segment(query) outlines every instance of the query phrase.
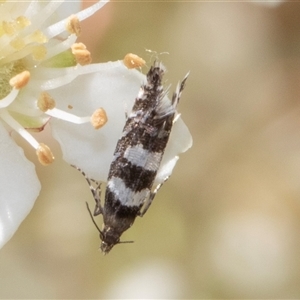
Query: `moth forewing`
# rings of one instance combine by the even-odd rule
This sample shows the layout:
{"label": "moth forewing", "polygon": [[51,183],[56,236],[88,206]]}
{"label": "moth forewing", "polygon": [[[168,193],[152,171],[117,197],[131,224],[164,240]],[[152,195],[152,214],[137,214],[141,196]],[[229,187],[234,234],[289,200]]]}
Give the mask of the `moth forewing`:
{"label": "moth forewing", "polygon": [[142,85],[135,101],[131,112],[127,117],[124,128],[117,143],[109,171],[105,193],[105,198],[103,208],[100,202],[100,191],[95,192],[95,188],[91,188],[96,202],[96,206],[94,216],[101,213],[103,216],[103,228],[100,232],[101,244],[100,248],[105,254],[109,252],[114,245],[121,243],[120,238],[123,232],[132,226],[137,216],[143,216],[150,206],[156,194],[162,185],[170,176],[166,176],[155,188],[153,185],[162,160],[165,149],[167,145],[172,128],[177,106],[188,75],[188,73],[177,87],[171,100],[167,99],[162,83],[163,76],[165,72],[165,68],[161,63],[156,61],[148,72],[146,77],[147,81]]}

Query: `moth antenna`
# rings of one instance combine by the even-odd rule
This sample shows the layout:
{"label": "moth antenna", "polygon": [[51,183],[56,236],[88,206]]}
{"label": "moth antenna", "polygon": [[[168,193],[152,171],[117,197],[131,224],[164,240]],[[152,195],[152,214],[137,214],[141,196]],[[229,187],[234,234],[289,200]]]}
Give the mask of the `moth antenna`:
{"label": "moth antenna", "polygon": [[118,244],[125,243],[134,243],[134,241],[119,241]]}
{"label": "moth antenna", "polygon": [[92,221],[99,232],[100,234],[101,240],[103,240],[103,233],[98,226],[89,207],[88,202],[86,202],[87,209],[92,220]]}

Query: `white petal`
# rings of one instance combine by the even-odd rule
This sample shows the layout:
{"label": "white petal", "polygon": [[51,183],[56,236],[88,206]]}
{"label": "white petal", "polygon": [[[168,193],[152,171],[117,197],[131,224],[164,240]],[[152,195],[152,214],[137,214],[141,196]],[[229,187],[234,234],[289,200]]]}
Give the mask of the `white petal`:
{"label": "white petal", "polygon": [[[85,171],[88,176],[97,180],[106,181],[110,165],[117,142],[121,135],[125,121],[125,112],[130,111],[141,85],[145,80],[145,76],[136,70],[129,70],[124,66],[122,62],[110,62],[105,64],[95,64],[89,67],[93,68],[93,73],[80,76],[69,84],[50,91],[52,95],[61,108],[66,108],[69,104],[74,107],[71,113],[85,115],[90,115],[96,108],[103,107],[106,111],[108,118],[108,122],[104,127],[97,131],[92,128],[90,124],[80,125],[67,124],[61,121],[52,119],[51,122],[54,136],[59,142],[63,151],[64,158],[68,163],[76,165]],[[160,171],[159,182],[161,182],[163,174],[170,174],[176,162],[174,159],[176,155],[187,150],[191,145],[191,136],[183,121],[179,119],[174,126],[174,131],[171,136]],[[168,165],[167,169],[163,168]]]}
{"label": "white petal", "polygon": [[36,174],[35,169],[33,164],[27,160],[21,148],[17,146],[1,123],[0,124],[0,180],[1,184],[0,191],[0,248],[11,238],[21,223],[31,210],[36,199],[39,194],[41,186]]}

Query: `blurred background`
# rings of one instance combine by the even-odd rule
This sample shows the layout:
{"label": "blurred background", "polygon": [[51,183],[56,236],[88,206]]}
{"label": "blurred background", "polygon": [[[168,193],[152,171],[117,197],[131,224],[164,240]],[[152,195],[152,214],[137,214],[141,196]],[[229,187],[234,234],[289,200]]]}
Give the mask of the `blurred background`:
{"label": "blurred background", "polygon": [[[119,1],[110,3],[83,24],[82,40],[92,52],[94,62],[122,59],[129,52],[137,54],[150,63],[151,56],[145,49],[170,53],[158,55],[167,68],[166,82],[174,88],[187,72],[191,71],[179,109],[193,136],[194,145],[187,153],[182,154],[170,180],[163,186],[146,215],[137,219],[133,227],[124,234],[123,240],[135,240],[134,244],[117,245],[108,256],[103,256],[98,249],[100,240],[86,210],[85,201],[93,205],[93,198],[83,176],[64,162],[58,145],[53,139],[47,143],[55,151],[56,163],[46,168],[36,164],[38,175],[42,184],[42,191],[32,211],[15,235],[3,248],[0,255],[0,298],[99,298],[104,299],[165,298],[300,298],[300,292],[300,80],[300,2],[151,2],[145,1],[133,2]],[[30,160],[37,161],[31,148],[26,153]],[[39,139],[51,134],[49,127]]]}

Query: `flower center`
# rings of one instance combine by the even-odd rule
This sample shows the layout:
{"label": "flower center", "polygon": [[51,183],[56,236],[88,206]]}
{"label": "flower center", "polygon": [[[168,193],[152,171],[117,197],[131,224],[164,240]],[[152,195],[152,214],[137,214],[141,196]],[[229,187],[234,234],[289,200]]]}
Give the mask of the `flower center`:
{"label": "flower center", "polygon": [[[107,120],[104,109],[97,110],[92,117],[79,117],[55,108],[55,100],[47,90],[47,86],[57,87],[67,84],[70,80],[65,77],[76,78],[71,69],[56,73],[57,78],[48,78],[49,66],[52,70],[72,66],[89,64],[92,56],[83,44],[74,44],[81,31],[80,21],[86,18],[102,7],[107,2],[101,0],[88,8],[67,19],[50,24],[62,1],[32,1],[18,3],[11,1],[4,2],[0,0],[1,13],[0,18],[0,118],[25,139],[35,148],[39,161],[44,165],[50,164],[54,158],[51,151],[47,145],[36,141],[26,129],[43,130],[50,117],[54,117],[78,124],[89,122],[97,129],[103,126]],[[24,10],[21,16],[14,16],[12,12]],[[31,86],[26,90],[29,82]]]}
{"label": "flower center", "polygon": [[0,66],[0,88],[1,86],[0,93],[0,106],[1,104],[1,100],[5,97],[11,92],[12,88],[12,87],[9,83],[10,79],[16,75],[24,71],[25,67],[20,59],[17,61],[13,62]]}

